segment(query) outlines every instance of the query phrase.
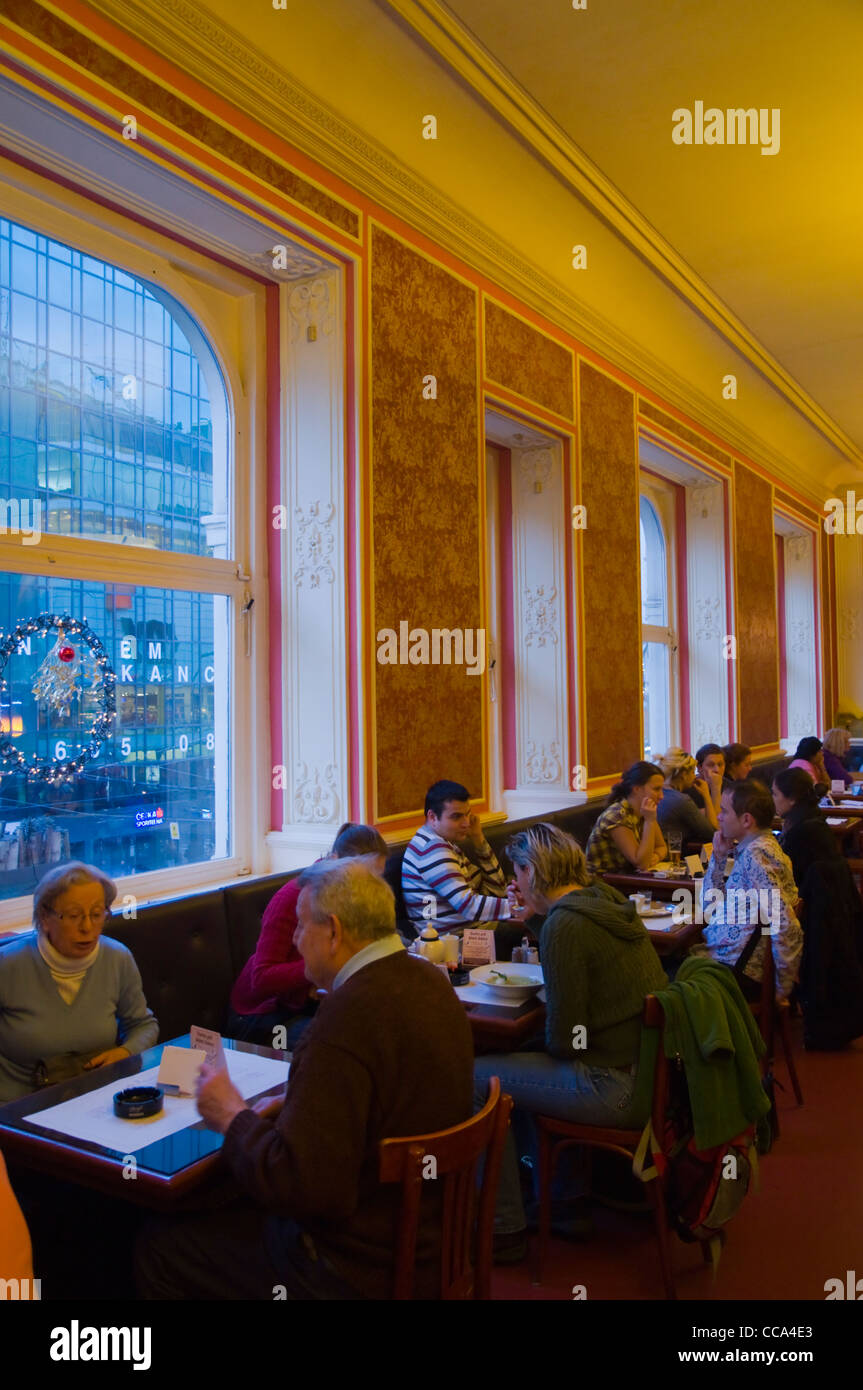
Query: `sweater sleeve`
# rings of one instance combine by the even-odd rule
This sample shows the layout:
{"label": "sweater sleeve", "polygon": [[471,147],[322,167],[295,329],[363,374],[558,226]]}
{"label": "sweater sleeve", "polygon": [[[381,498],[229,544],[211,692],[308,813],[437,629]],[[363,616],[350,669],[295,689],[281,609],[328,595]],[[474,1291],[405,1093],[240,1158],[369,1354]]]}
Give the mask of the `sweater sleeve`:
{"label": "sweater sleeve", "polygon": [[120,986],[117,1006],[118,1044],[126,1048],[132,1056],[141,1053],[156,1043],[159,1033],[158,1022],[147,1005],[138,968],[131,954],[127,952],[120,959]]}
{"label": "sweater sleeve", "polygon": [[277,1215],[303,1220],[344,1221],[353,1215],[359,1203],[359,1183],[374,1087],[367,1069],[351,1054],[329,1044],[310,1042],[292,1067],[285,1103],[275,1121],[265,1120],[248,1108],[236,1116],[226,1132],[223,1152],[239,1184],[256,1201]]}
{"label": "sweater sleeve", "polygon": [[506,882],[504,873],[494,852],[484,839],[482,845],[476,850],[477,861],[482,873],[482,887],[485,892],[493,894],[506,893]]}
{"label": "sweater sleeve", "polygon": [[[585,1050],[591,1046],[590,1034],[575,1035],[575,1028],[581,1026],[588,1030],[588,992],[585,963],[577,946],[577,933],[567,929],[567,923],[561,920],[562,914],[552,912],[546,920],[541,937],[541,956],[546,989],[546,1048],[551,1055],[569,1061],[578,1060],[579,1050]],[[579,1040],[579,1036],[583,1036],[584,1048],[574,1050],[574,1043]]]}
{"label": "sweater sleeve", "polygon": [[[464,873],[455,853],[448,845],[435,846],[434,862],[428,866],[426,881],[435,892],[447,901],[462,920],[472,922],[507,919],[511,916],[507,896],[486,895],[475,892],[466,881]],[[490,847],[487,852],[497,869],[501,890],[505,895],[505,886],[502,872]],[[481,869],[484,880],[486,870]]]}
{"label": "sweater sleeve", "polygon": [[289,893],[277,893],[264,911],[261,930],[255,951],[251,977],[251,984],[257,1003],[275,997],[288,1009],[301,1010],[307,1000],[310,986],[306,976],[304,962],[294,943],[294,936],[297,925],[296,908],[298,893],[295,888]]}

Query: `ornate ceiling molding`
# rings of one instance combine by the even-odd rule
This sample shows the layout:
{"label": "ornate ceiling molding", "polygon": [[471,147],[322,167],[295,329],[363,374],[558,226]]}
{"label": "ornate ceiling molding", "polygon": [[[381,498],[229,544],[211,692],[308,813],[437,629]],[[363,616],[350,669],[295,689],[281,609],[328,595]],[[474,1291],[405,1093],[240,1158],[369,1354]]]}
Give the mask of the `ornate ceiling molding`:
{"label": "ornate ceiling molding", "polygon": [[[231,29],[186,0],[90,0],[90,8],[183,68],[200,83],[273,130],[289,128],[291,143],[300,151],[502,287],[617,368],[794,488],[804,487],[820,500],[822,480],[801,476],[800,465],[774,449],[634,339],[568,293],[556,282],[345,120]],[[478,96],[534,147],[535,152],[700,314],[796,408],[816,431],[858,468],[863,462],[857,447],[762,347],[677,254],[459,24],[433,0],[385,0],[472,87]],[[60,6],[50,6],[76,27],[92,32]]]}

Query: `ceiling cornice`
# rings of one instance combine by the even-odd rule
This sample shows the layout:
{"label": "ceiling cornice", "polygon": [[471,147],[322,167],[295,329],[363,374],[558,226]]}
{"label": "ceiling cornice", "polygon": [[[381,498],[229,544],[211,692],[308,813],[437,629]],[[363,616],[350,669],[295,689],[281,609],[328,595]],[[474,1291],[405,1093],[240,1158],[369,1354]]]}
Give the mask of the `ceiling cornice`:
{"label": "ceiling cornice", "polygon": [[[805,490],[821,504],[823,479],[803,475],[799,462],[786,457],[634,339],[566,290],[452,201],[395,159],[387,150],[336,113],[292,76],[278,69],[240,35],[188,0],[91,0],[89,8],[175,63],[204,86],[271,129],[288,130],[290,142],[301,152],[460,259],[632,378],[642,387],[718,436],[727,446],[757,462],[790,487]],[[805,392],[775,364],[793,391],[772,380],[779,390],[835,448],[859,468],[863,461],[852,443],[813,401],[811,411],[802,408]],[[409,20],[407,12],[416,10],[429,34],[443,34],[425,11],[444,13],[438,5],[415,6],[396,0],[382,0]],[[47,6],[121,56],[126,52],[122,45],[112,46],[61,5]],[[595,169],[596,189],[592,206],[604,183],[627,208],[625,202]],[[530,102],[506,74],[497,69],[519,97]],[[735,343],[735,349],[752,362],[752,356]],[[471,36],[460,30],[461,37],[476,48]],[[760,359],[768,357],[752,339]],[[682,261],[688,280],[696,278]],[[590,163],[570,144],[584,165]],[[643,219],[631,208],[629,218]]]}

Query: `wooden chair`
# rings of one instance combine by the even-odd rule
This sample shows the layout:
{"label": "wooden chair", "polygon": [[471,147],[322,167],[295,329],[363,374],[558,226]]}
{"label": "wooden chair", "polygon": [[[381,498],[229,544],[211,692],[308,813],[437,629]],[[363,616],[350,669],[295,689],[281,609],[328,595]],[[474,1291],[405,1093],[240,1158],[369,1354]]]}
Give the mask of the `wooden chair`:
{"label": "wooden chair", "polygon": [[[415,1277],[415,1254],[423,1190],[429,1182],[442,1183],[441,1272],[441,1299],[448,1300],[490,1298],[494,1214],[503,1150],[513,1099],[501,1093],[499,1078],[491,1076],[486,1106],[464,1124],[432,1134],[383,1140],[380,1145],[379,1179],[383,1183],[401,1183],[402,1197],[396,1233],[393,1299],[406,1301],[413,1296]],[[485,1153],[485,1165],[478,1200],[476,1178],[479,1161]],[[434,1178],[424,1174],[428,1159],[435,1159]]]}
{"label": "wooden chair", "polygon": [[[798,1105],[803,1105],[803,1096],[793,1057],[793,1039],[791,1029],[791,1006],[787,999],[776,999],[775,965],[770,938],[767,938],[761,982],[761,997],[759,1001],[749,1001],[749,1007],[757,1021],[766,1049],[762,1064],[763,1075],[772,1074],[774,1065],[775,1038],[777,1027],[793,1091]],[[778,1113],[775,1124],[775,1136],[779,1137]],[[798,917],[802,912],[802,906],[799,900],[796,906]],[[761,934],[761,925],[755,928],[755,935]]]}
{"label": "wooden chair", "polygon": [[[539,1142],[538,1184],[539,1188],[539,1222],[534,1264],[534,1284],[541,1283],[550,1232],[552,1179],[560,1156],[568,1148],[602,1149],[620,1154],[633,1161],[644,1129],[617,1129],[575,1123],[537,1114],[535,1118]],[[643,1020],[645,1027],[657,1030],[658,1035],[652,1085],[651,1117],[656,1136],[663,1134],[669,1087],[668,1064],[663,1050],[664,1012],[654,996],[648,995],[645,1001]],[[656,1179],[644,1184],[652,1206],[663,1282],[667,1298],[676,1299],[671,1257],[670,1233],[663,1180]],[[711,1258],[709,1242],[701,1242],[705,1261]]]}

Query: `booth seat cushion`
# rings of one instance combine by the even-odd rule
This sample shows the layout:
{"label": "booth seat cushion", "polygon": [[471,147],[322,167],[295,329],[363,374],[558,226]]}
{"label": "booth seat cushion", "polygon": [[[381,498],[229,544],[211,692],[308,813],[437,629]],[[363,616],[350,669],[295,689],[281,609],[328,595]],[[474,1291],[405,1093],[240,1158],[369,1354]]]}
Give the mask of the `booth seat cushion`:
{"label": "booth seat cushion", "polygon": [[140,907],[136,918],[125,919],[119,914],[110,919],[108,934],[129,947],[140,969],[145,997],[159,1022],[161,1042],[186,1033],[193,1023],[218,1030],[223,1029],[230,992],[234,978],[222,889]]}
{"label": "booth seat cushion", "polygon": [[763,782],[771,789],[774,776],[780,771],[788,767],[793,759],[784,756],[779,758],[768,759],[753,765],[748,780],[757,780]]}

